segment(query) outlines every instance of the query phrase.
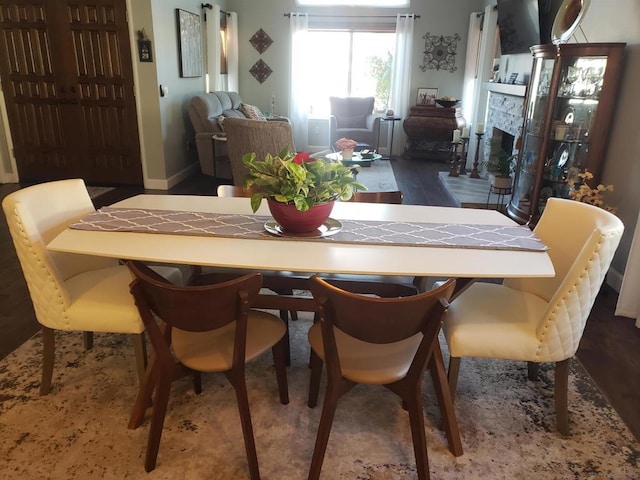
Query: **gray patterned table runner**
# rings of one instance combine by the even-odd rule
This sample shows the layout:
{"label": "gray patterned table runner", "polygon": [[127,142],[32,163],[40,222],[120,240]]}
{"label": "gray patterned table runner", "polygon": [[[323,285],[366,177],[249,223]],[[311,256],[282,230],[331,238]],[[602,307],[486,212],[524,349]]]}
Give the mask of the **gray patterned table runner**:
{"label": "gray patterned table runner", "polygon": [[264,225],[272,217],[246,214],[225,214],[179,211],[105,207],[87,216],[69,227],[74,229],[108,231],[177,234],[255,239],[272,239],[374,244],[385,245],[443,247],[514,250],[543,251],[548,249],[526,226],[511,226],[380,221],[340,220],[343,227],[337,234],[322,238],[277,237],[265,231]]}

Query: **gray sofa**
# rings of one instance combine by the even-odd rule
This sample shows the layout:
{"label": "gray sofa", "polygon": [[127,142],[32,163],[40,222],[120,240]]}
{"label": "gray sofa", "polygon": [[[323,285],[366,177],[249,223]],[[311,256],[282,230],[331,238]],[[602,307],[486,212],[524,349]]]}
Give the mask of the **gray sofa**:
{"label": "gray sofa", "polygon": [[[224,118],[256,119],[255,121],[259,120],[289,121],[287,117],[275,116],[274,117],[266,118],[260,113],[259,120],[256,119],[256,113],[246,105],[243,111],[243,102],[239,94],[235,92],[223,92],[222,90],[194,96],[188,103],[187,110],[195,132],[195,141],[202,173],[213,176],[215,174],[216,177],[231,178],[231,170],[229,165],[228,152],[226,142],[222,141],[215,141],[215,147],[212,140],[212,134],[223,133],[223,128],[219,120],[223,116]],[[214,166],[214,148],[215,148],[215,166]]]}
{"label": "gray sofa", "polygon": [[[208,175],[214,175],[214,161],[212,135],[216,133],[223,133],[218,121],[219,116],[239,118],[247,118],[241,110],[242,100],[238,93],[217,91],[199,95],[192,98],[189,103],[187,108],[189,116],[195,132],[195,141],[202,173]],[[230,177],[230,171],[228,160],[223,163],[219,160],[227,155],[225,142],[216,142],[215,146],[217,161],[215,172],[220,177]]]}

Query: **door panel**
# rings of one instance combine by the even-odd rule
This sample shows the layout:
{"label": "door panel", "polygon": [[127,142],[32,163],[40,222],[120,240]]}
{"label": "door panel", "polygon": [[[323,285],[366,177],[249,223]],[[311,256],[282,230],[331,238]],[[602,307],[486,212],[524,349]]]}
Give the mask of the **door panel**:
{"label": "door panel", "polygon": [[0,0],[0,26],[2,33],[0,48],[7,53],[5,62],[0,61],[0,74],[4,83],[12,86],[5,91],[20,180],[47,180],[59,178],[82,177],[90,184],[142,184],[142,176],[132,70],[125,0],[104,0],[82,1],[52,0],[29,2]]}

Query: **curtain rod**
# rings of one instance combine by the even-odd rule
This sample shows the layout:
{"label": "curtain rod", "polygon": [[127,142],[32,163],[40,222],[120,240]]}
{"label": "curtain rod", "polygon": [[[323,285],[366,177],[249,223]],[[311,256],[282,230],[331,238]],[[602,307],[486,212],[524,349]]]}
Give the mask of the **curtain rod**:
{"label": "curtain rod", "polygon": [[[308,16],[313,17],[336,18],[336,17],[343,18],[397,18],[397,16],[391,15],[354,15],[350,16],[338,15],[334,15],[312,14],[308,14]],[[284,13],[284,17],[290,17],[292,13]],[[420,18],[420,15],[414,15],[414,18]],[[411,14],[401,14],[408,16]]]}

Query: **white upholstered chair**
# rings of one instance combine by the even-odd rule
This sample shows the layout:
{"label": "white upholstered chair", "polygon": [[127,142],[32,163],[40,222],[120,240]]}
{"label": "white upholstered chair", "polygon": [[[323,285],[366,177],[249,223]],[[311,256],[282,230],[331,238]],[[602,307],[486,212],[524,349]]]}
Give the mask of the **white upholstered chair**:
{"label": "white upholstered chair", "polygon": [[[43,348],[43,367],[40,393],[44,395],[50,391],[54,364],[55,348],[54,330],[77,331],[85,332],[85,348],[91,348],[92,340],[91,332],[106,332],[132,334],[136,354],[138,375],[142,378],[146,364],[146,351],[144,347],[144,327],[129,291],[132,276],[127,267],[114,259],[47,251],[46,245],[70,224],[95,210],[83,181],[79,178],[39,184],[16,191],[6,197],[2,203],[9,229],[34,307],[36,318],[42,326]],[[181,274],[178,268],[161,267],[159,272],[175,281],[180,281]]]}
{"label": "white upholstered chair", "polygon": [[550,198],[535,230],[536,235],[549,247],[548,253],[553,263],[556,274],[553,278],[506,279],[502,284],[475,283],[452,301],[443,327],[451,356],[448,375],[451,392],[455,394],[461,357],[482,357],[517,360],[529,362],[529,377],[535,379],[538,364],[542,362],[555,362],[555,401],[557,428],[563,434],[569,434],[567,395],[569,362],[577,350],[591,309],[608,269],[625,227],[616,216],[597,207],[567,199]]}

